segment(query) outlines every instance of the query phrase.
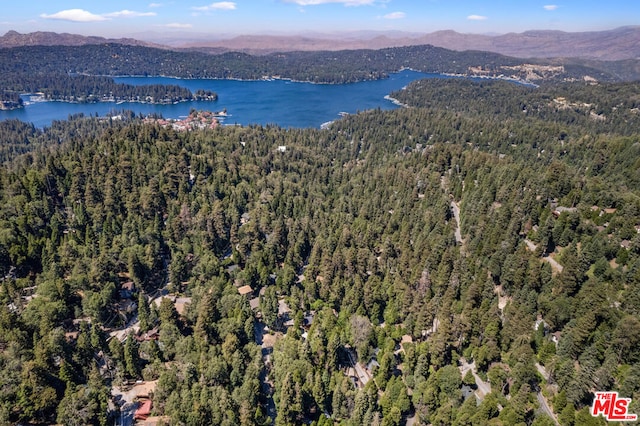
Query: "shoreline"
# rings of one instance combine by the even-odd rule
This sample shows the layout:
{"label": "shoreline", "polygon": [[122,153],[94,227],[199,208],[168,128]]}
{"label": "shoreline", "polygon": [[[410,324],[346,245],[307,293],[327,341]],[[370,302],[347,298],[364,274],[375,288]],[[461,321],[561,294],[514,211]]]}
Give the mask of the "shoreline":
{"label": "shoreline", "polygon": [[[352,84],[370,81],[377,81],[389,79],[389,76],[378,79],[365,79],[348,82],[316,82],[308,80],[297,80],[292,78],[278,77],[270,77],[255,79],[231,78],[207,77],[194,77],[194,78],[170,76],[165,75],[149,76],[125,75],[112,76],[106,75],[103,77],[120,78],[165,78],[169,79],[190,81],[197,80],[229,81],[248,82],[266,82],[281,81],[295,83],[319,85],[335,85]],[[392,73],[396,74],[397,72]]]}
{"label": "shoreline", "polygon": [[500,80],[532,87],[538,88],[538,85],[528,80],[525,80],[514,77],[509,77],[502,75],[497,76],[493,76],[473,74],[466,74],[444,73],[440,73],[441,75],[454,78],[484,79],[489,80]]}
{"label": "shoreline", "polygon": [[405,71],[409,71],[423,74],[446,75],[442,73],[423,71],[407,67],[402,67],[401,69],[387,73],[383,78],[377,78],[359,79],[354,81],[342,82],[319,82],[308,80],[298,80],[293,78],[277,76],[264,76],[260,78],[250,79],[239,78],[201,77],[183,77],[167,75],[96,75],[98,76],[116,78],[163,78],[188,81],[199,80],[229,81],[250,82],[258,82],[281,81],[296,83],[319,85],[341,85],[375,81],[388,80],[394,74],[399,74]]}
{"label": "shoreline", "polygon": [[277,76],[264,76],[260,78],[249,79],[230,77],[225,78],[215,77],[184,77],[168,75],[99,75],[97,76],[116,78],[164,78],[189,81],[194,80],[235,81],[248,82],[288,81],[286,82],[320,85],[336,85],[357,83],[371,81],[387,80],[394,74],[398,74],[407,71],[424,74],[460,78],[482,79],[495,80],[502,80],[518,84],[527,85],[534,87],[540,86],[528,80],[515,77],[509,77],[502,75],[497,75],[493,76],[487,75],[425,71],[408,67],[403,67],[398,70],[387,73],[385,77],[381,78],[360,79],[350,82],[317,82],[309,80],[299,80],[292,78]]}
{"label": "shoreline", "polygon": [[385,95],[384,98],[385,99],[393,103],[393,104],[403,108],[410,108],[410,106],[399,101],[398,99],[391,97],[391,95]]}
{"label": "shoreline", "polygon": [[[8,111],[24,109],[28,106],[34,103],[59,102],[62,103],[82,105],[87,105],[105,103],[112,103],[119,105],[131,103],[136,104],[159,105],[174,105],[187,102],[217,102],[219,99],[197,99],[193,98],[189,99],[183,99],[171,102],[151,102],[140,100],[135,100],[131,99],[127,100],[118,100],[112,99],[104,100],[102,99],[94,101],[75,101],[60,99],[46,99],[43,98],[39,99],[26,101],[22,106],[13,108],[0,108],[3,111]],[[24,93],[20,96],[31,96],[34,94]]]}

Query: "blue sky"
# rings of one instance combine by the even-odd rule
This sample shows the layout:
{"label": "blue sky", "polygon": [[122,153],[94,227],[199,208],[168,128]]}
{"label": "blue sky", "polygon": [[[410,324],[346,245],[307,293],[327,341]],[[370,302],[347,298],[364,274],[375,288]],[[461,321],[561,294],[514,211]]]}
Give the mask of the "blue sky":
{"label": "blue sky", "polygon": [[12,29],[20,32],[49,31],[116,37],[135,35],[146,32],[164,33],[179,32],[209,33],[216,35],[322,32],[338,32],[368,30],[394,30],[427,33],[439,30],[451,29],[465,33],[495,33],[518,32],[535,29],[550,29],[568,31],[585,31],[610,29],[622,26],[640,24],[640,1],[636,0],[416,0],[240,0],[232,1],[184,0],[157,0],[151,1],[129,0],[92,1],[84,0],[44,0],[8,1],[4,0],[0,17],[0,34]]}

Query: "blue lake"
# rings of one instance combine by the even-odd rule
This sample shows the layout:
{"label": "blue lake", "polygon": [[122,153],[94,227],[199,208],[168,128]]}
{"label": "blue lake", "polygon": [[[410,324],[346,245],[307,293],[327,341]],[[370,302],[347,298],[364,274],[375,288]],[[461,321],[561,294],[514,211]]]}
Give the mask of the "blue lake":
{"label": "blue lake", "polygon": [[[167,118],[178,118],[186,116],[191,108],[214,111],[227,110],[228,115],[224,124],[276,124],[283,127],[318,127],[325,123],[339,118],[342,112],[351,113],[378,108],[386,110],[398,107],[384,97],[390,93],[400,89],[415,80],[425,78],[448,78],[444,75],[423,73],[407,70],[392,74],[389,79],[337,85],[303,83],[284,80],[258,81],[196,79],[181,79],[165,77],[115,77],[116,82],[136,85],[155,84],[175,84],[188,88],[193,92],[199,89],[210,90],[218,94],[218,101],[186,102],[169,105],[156,105],[137,103],[111,103],[77,104],[62,102],[34,102],[19,110],[9,111],[0,111],[0,120],[14,118],[33,123],[38,127],[49,126],[53,120],[67,119],[71,114],[79,114],[105,116],[116,111],[129,110],[144,114],[157,113]],[[24,96],[25,101],[29,101],[29,96]]]}

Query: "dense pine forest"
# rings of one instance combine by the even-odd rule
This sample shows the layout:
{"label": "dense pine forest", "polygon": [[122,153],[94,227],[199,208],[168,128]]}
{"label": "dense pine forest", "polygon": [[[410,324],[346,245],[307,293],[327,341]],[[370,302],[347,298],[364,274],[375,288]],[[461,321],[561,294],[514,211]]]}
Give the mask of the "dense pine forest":
{"label": "dense pine forest", "polygon": [[64,73],[113,76],[126,75],[157,76],[161,75],[188,78],[222,78],[259,79],[265,76],[275,76],[319,83],[343,83],[384,78],[403,67],[409,67],[437,72],[464,73],[471,66],[482,66],[495,68],[501,65],[519,65],[523,60],[486,52],[457,52],[431,46],[417,46],[376,50],[359,50],[276,53],[262,56],[231,52],[216,55],[198,52],[180,51],[114,44],[101,45],[71,46],[30,46],[0,49],[0,70],[5,75],[19,80],[28,75],[45,75],[51,73]]}
{"label": "dense pine forest", "polygon": [[149,385],[150,414],[165,424],[276,425],[401,425],[596,425],[606,423],[588,413],[595,390],[614,390],[633,400],[629,412],[640,414],[640,85],[567,83],[533,88],[504,82],[451,80],[421,80],[392,95],[407,107],[392,111],[370,111],[345,117],[322,130],[253,126],[179,132],[128,114],[121,120],[75,117],[42,130],[14,120],[0,123],[0,423],[112,424],[136,404],[124,396],[139,380]]}
{"label": "dense pine forest", "polygon": [[374,50],[368,49],[333,51],[285,52],[257,55],[235,52],[212,54],[195,51],[173,50],[115,44],[77,46],[29,46],[0,49],[0,69],[5,77],[20,79],[26,75],[45,76],[51,73],[81,74],[103,76],[133,75],[150,76],[171,76],[185,78],[220,78],[257,79],[276,76],[295,80],[319,83],[345,83],[386,78],[388,74],[406,68],[435,73],[470,74],[473,67],[480,73],[514,75],[522,79],[543,77],[531,75],[530,70],[518,69],[520,65],[560,68],[556,72],[543,76],[549,80],[582,79],[586,74],[600,81],[621,81],[637,79],[639,75],[638,60],[616,61],[603,61],[572,59],[520,59],[489,52],[477,51],[459,52],[429,45],[398,47]]}

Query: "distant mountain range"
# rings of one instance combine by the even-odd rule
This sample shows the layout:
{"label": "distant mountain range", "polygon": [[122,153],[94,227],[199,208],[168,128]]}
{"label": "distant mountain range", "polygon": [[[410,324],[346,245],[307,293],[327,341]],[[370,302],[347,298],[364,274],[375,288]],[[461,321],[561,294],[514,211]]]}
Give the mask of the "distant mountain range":
{"label": "distant mountain range", "polygon": [[349,35],[273,36],[266,35],[242,36],[222,40],[193,42],[183,47],[238,50],[253,53],[299,50],[310,50],[379,49],[384,48],[426,44],[458,51],[471,50],[487,51],[515,57],[528,58],[574,57],[587,59],[610,60],[640,59],[640,26],[618,28],[613,30],[592,32],[568,32],[544,30],[498,35],[463,34],[450,30],[424,34],[414,34],[402,33],[388,34],[382,33]]}
{"label": "distant mountain range", "polygon": [[70,46],[95,45],[96,44],[113,43],[125,45],[153,47],[166,47],[161,45],[130,38],[122,38],[114,39],[95,36],[85,36],[76,34],[47,32],[41,32],[41,31],[24,34],[14,31],[8,31],[6,34],[0,37],[0,48],[5,48],[27,46],[53,46],[57,45]]}
{"label": "distant mountain range", "polygon": [[132,38],[109,39],[101,37],[88,37],[80,35],[39,32],[24,34],[10,31],[0,38],[0,47],[12,47],[30,45],[75,45],[113,43],[205,51],[216,53],[227,51],[240,51],[256,54],[263,54],[281,51],[300,51],[372,49],[428,44],[457,51],[472,50],[488,51],[521,58],[557,58],[568,57],[611,61],[633,59],[640,59],[640,26],[629,26],[605,31],[583,32],[568,32],[544,30],[496,35],[463,34],[453,31],[440,31],[427,34],[371,32],[367,33],[292,35],[248,35],[212,40],[213,36],[203,34],[191,35],[186,39],[170,41],[165,33],[161,38],[154,34],[140,35],[154,41],[142,41]]}

